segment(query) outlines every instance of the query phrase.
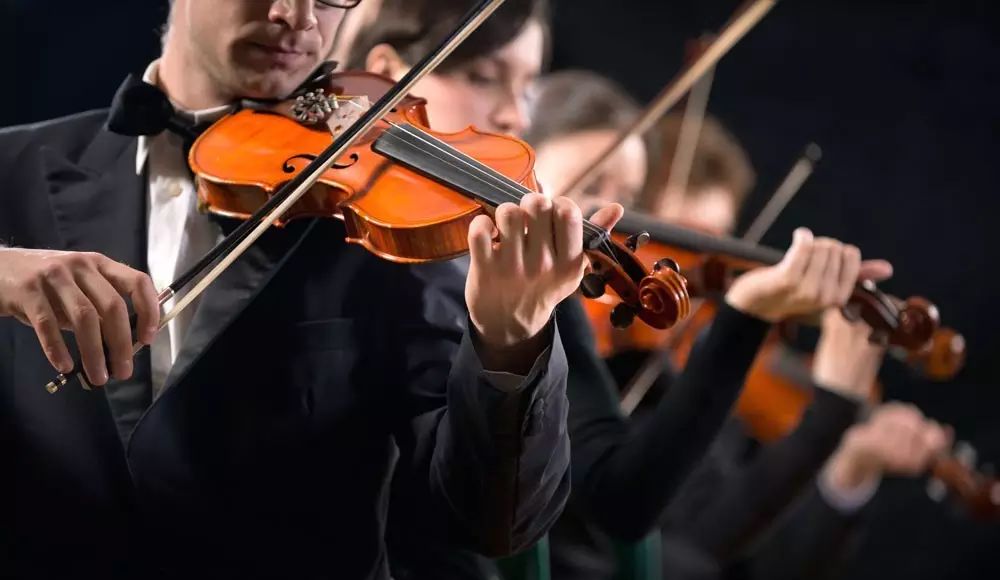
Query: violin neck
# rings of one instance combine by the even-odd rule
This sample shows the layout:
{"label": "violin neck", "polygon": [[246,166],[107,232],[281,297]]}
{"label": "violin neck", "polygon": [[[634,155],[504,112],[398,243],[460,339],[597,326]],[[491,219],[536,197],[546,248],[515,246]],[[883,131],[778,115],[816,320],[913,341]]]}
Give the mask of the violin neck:
{"label": "violin neck", "polygon": [[713,235],[663,222],[650,216],[635,211],[627,211],[616,227],[616,231],[629,234],[648,233],[653,241],[672,246],[688,251],[708,254],[724,258],[729,258],[766,265],[774,265],[781,261],[785,252],[730,237]]}
{"label": "violin neck", "polygon": [[433,180],[449,187],[483,204],[494,208],[506,202],[519,203],[521,198],[533,191],[422,130],[409,124],[390,126],[371,146],[375,152]]}

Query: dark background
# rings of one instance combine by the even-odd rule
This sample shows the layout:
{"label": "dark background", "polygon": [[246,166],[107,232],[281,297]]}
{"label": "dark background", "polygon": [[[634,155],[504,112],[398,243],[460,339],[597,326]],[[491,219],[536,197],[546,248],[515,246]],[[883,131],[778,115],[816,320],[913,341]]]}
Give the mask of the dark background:
{"label": "dark background", "polygon": [[[898,274],[885,288],[899,295],[923,294],[939,306],[944,322],[961,330],[969,342],[967,369],[951,384],[919,382],[897,366],[888,367],[884,377],[889,397],[916,402],[927,413],[956,427],[959,438],[973,442],[985,460],[1000,461],[1000,339],[991,335],[1000,319],[990,300],[1000,295],[1000,279],[993,273],[1000,249],[992,237],[997,234],[1000,116],[1000,10],[991,1],[785,0],[719,65],[710,107],[746,145],[760,176],[744,220],[748,221],[778,183],[808,141],[817,141],[825,151],[822,164],[764,241],[784,246],[798,224],[859,244],[868,256],[892,259]],[[0,0],[0,58],[4,79],[0,93],[0,126],[29,122],[105,105],[126,72],[140,72],[157,53],[159,28],[166,14],[166,1]],[[554,67],[590,67],[618,79],[640,100],[649,100],[679,69],[685,40],[719,27],[737,5],[727,0],[556,0]],[[988,558],[1000,552],[1000,528],[968,522],[950,508],[929,502],[919,481],[888,481],[875,503],[875,522],[847,578],[1000,578]]]}

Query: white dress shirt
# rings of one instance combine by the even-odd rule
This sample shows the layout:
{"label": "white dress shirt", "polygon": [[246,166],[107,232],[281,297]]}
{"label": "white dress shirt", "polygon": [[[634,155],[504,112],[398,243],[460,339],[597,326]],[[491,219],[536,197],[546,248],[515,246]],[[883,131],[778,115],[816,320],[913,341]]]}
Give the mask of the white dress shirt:
{"label": "white dress shirt", "polygon": [[[148,185],[148,232],[147,263],[152,280],[158,291],[167,287],[176,277],[210,251],[222,237],[221,229],[197,209],[197,195],[184,152],[181,138],[167,130],[154,137],[139,137],[137,153],[136,171],[139,176],[147,169]],[[152,384],[154,400],[161,393],[170,370],[180,353],[187,330],[197,306],[197,300],[174,319],[159,333],[151,347]],[[201,111],[183,111],[197,123],[216,120],[228,112],[230,107],[225,106]],[[155,86],[158,82],[158,61],[153,61],[146,70],[143,80]],[[169,312],[176,300],[172,300],[164,306],[164,312]]]}
{"label": "white dress shirt", "polygon": [[817,480],[817,486],[821,497],[827,505],[844,515],[850,515],[859,511],[873,499],[880,487],[881,477],[874,478],[863,483],[855,488],[843,489],[832,482],[832,475],[828,469],[824,469]]}

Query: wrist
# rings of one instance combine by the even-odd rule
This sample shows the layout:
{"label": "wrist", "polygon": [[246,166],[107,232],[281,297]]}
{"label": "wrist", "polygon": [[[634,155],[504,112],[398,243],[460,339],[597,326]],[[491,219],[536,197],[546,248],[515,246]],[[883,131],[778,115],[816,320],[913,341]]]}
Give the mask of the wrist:
{"label": "wrist", "polygon": [[[483,345],[499,350],[506,350],[535,338],[545,330],[553,316],[554,307],[536,306],[532,309],[476,308],[469,308],[469,318]],[[483,316],[476,316],[479,310],[484,310]]]}
{"label": "wrist", "polygon": [[812,377],[813,384],[827,390],[848,398],[858,400],[864,400],[865,396],[864,389],[860,389],[856,387],[857,381],[848,380],[843,378],[837,377],[832,373],[816,372],[815,368]]}
{"label": "wrist", "polygon": [[848,493],[871,484],[880,477],[880,471],[875,464],[849,453],[842,452],[835,455],[825,472],[826,482],[831,488],[839,492]]}
{"label": "wrist", "polygon": [[523,375],[529,372],[535,361],[551,341],[551,321],[532,334],[520,333],[515,331],[494,329],[492,333],[485,332],[483,327],[473,321],[472,331],[477,353],[485,370],[500,372],[506,372]]}
{"label": "wrist", "polygon": [[744,314],[771,323],[779,322],[779,318],[772,313],[767,312],[755,297],[748,293],[740,290],[739,286],[734,286],[725,295],[724,300],[730,307]]}
{"label": "wrist", "polygon": [[877,365],[861,356],[854,355],[848,352],[832,353],[819,349],[813,368],[812,379],[815,384],[849,397],[863,400],[867,399],[874,387],[878,370]]}

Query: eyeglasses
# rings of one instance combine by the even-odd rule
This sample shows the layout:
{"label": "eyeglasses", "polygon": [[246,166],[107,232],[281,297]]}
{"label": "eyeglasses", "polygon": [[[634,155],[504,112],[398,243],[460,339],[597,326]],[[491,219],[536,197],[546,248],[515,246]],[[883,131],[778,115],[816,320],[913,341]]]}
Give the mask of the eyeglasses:
{"label": "eyeglasses", "polygon": [[336,8],[349,9],[357,7],[360,4],[361,0],[317,0],[318,3],[331,7]]}

